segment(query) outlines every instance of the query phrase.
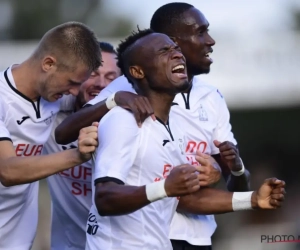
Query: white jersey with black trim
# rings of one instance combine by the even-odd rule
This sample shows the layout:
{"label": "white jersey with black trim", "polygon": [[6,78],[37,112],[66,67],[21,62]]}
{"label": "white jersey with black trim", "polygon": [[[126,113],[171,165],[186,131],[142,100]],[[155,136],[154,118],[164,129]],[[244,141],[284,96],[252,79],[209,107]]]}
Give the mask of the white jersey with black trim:
{"label": "white jersey with black trim", "polygon": [[[50,135],[55,117],[60,107],[60,102],[49,103],[40,97],[35,103],[19,92],[17,89],[12,75],[11,68],[0,73],[0,141],[8,140],[12,142],[15,149],[16,156],[21,157],[41,155],[45,143]],[[38,215],[38,182],[10,187],[5,187],[0,183],[0,250],[29,250],[32,245],[36,231]]]}
{"label": "white jersey with black trim", "polygon": [[[185,129],[186,148],[185,151],[187,158],[191,164],[197,164],[195,157],[196,150],[198,149],[205,153],[214,155],[220,152],[213,144],[213,140],[226,141],[230,141],[235,144],[237,143],[231,130],[230,119],[230,115],[225,100],[218,89],[201,81],[199,77],[194,77],[193,82],[193,86],[190,93],[180,94],[176,95],[172,109],[173,113],[176,113],[179,117],[181,126]],[[192,215],[176,213],[171,224],[170,239],[184,240],[193,245],[211,245],[211,238],[217,226],[213,215]],[[114,92],[123,91],[135,92],[125,76],[121,76],[114,81],[103,90],[96,98],[88,103],[93,105],[105,99]]]}
{"label": "white jersey with black trim", "polygon": [[[114,107],[100,122],[98,132],[99,142],[99,146],[96,153],[95,161],[95,165],[93,169],[93,179],[96,183],[110,179],[126,185],[137,186],[142,186],[162,179],[167,177],[173,167],[180,165],[187,162],[184,153],[184,141],[182,133],[176,120],[170,115],[169,123],[165,126],[159,119],[154,121],[150,118],[146,119],[141,128],[138,128],[133,115],[128,111],[119,107]],[[163,249],[168,250],[172,249],[168,235],[171,221],[178,203],[178,199],[169,197],[152,203],[130,214],[121,216],[100,216],[97,211],[95,204],[92,205],[87,224],[87,250],[121,250],[125,249],[136,250],[158,250]],[[93,184],[93,198],[95,193]]]}
{"label": "white jersey with black trim", "polygon": [[[216,87],[203,83],[198,77],[193,78],[193,85],[189,93],[178,94],[175,98],[173,103],[172,110],[180,119],[180,123],[185,129],[186,146],[185,153],[188,160],[192,165],[200,165],[195,159],[195,155],[197,150],[210,155],[219,154],[219,150],[213,143],[214,140],[225,141],[230,141],[236,144],[236,141],[231,130],[231,126],[229,122],[230,115],[225,100]],[[170,235],[170,239],[180,240],[184,240],[193,245],[211,245],[211,238],[217,226],[213,215],[204,215],[184,214],[176,212],[172,221]]]}
{"label": "white jersey with black trim", "polygon": [[[81,250],[85,248],[86,235],[85,234],[86,223],[92,202],[91,177],[92,173],[91,166],[91,161],[89,161],[80,165],[58,173],[47,178],[48,185],[50,191],[52,207],[51,226],[51,250]],[[44,148],[45,153],[49,154],[58,152],[72,148],[77,148],[77,141],[74,142],[67,145],[60,145],[56,143],[54,133],[57,126],[67,117],[73,113],[71,112],[58,112],[51,135]]]}

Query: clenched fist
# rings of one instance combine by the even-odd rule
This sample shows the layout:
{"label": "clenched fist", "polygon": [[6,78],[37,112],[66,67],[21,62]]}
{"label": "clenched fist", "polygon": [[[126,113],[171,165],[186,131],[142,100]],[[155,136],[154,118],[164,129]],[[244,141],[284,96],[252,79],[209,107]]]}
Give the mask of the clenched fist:
{"label": "clenched fist", "polygon": [[91,126],[81,129],[79,134],[78,141],[78,151],[79,149],[80,156],[83,161],[87,161],[91,159],[93,153],[98,145],[98,122],[94,122]]}
{"label": "clenched fist", "polygon": [[266,179],[259,189],[260,190],[256,191],[254,195],[256,196],[257,207],[261,209],[275,209],[279,207],[281,207],[283,200],[284,202],[285,188],[285,182],[281,180],[279,180],[275,178],[269,178],[271,179]]}
{"label": "clenched fist", "polygon": [[220,141],[214,140],[214,145],[218,148],[219,148],[221,159],[226,163],[230,170],[236,172],[236,171],[240,171],[242,168],[243,164],[240,158],[238,149],[237,148],[232,142],[226,141],[225,141],[221,143]]}
{"label": "clenched fist", "polygon": [[192,166],[187,164],[183,164],[174,168],[173,169],[168,176],[165,181],[165,190],[168,197],[176,197],[184,195],[190,194],[199,190],[200,186],[200,182],[198,178],[198,176],[197,167]]}

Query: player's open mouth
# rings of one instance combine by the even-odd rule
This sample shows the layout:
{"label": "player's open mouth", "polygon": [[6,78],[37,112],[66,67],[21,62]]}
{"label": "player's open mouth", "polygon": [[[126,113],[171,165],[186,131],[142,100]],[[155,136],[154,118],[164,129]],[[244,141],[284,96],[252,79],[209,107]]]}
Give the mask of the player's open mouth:
{"label": "player's open mouth", "polygon": [[212,64],[213,60],[214,59],[210,58],[210,56],[212,52],[213,51],[206,53],[205,56]]}
{"label": "player's open mouth", "polygon": [[88,96],[89,100],[91,100],[95,98],[95,97],[99,95],[100,91],[95,91],[95,90],[91,92],[88,92]]}
{"label": "player's open mouth", "polygon": [[89,93],[90,96],[94,96],[92,97],[98,96],[99,92],[93,92]]}
{"label": "player's open mouth", "polygon": [[178,78],[182,79],[187,78],[186,69],[186,68],[185,64],[179,64],[172,68],[172,74],[175,74]]}
{"label": "player's open mouth", "polygon": [[185,65],[183,64],[179,64],[181,65],[178,65],[172,68],[172,73],[185,73]]}

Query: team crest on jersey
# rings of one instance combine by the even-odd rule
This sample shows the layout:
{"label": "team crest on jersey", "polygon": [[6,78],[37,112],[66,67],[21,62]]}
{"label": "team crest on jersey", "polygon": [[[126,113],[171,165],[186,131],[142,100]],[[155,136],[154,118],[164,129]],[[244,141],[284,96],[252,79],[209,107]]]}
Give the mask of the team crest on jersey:
{"label": "team crest on jersey", "polygon": [[199,111],[199,117],[200,121],[208,121],[208,117],[207,113],[204,108],[202,104],[200,104]]}
{"label": "team crest on jersey", "polygon": [[51,111],[51,116],[43,121],[47,124],[45,125],[50,125],[52,123],[52,119],[54,115],[53,111]]}

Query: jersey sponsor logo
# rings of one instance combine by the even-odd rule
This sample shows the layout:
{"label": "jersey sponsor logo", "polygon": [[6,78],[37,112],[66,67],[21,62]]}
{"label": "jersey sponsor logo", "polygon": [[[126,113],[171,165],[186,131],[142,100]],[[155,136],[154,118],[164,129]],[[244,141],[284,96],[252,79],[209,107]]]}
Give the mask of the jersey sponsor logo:
{"label": "jersey sponsor logo", "polygon": [[86,232],[90,235],[94,235],[96,234],[99,227],[96,217],[97,216],[92,213],[89,213],[87,225],[87,229]]}
{"label": "jersey sponsor logo", "polygon": [[25,144],[18,144],[15,148],[15,152],[17,156],[32,156],[41,155],[43,147],[43,145],[39,145]]}
{"label": "jersey sponsor logo", "polygon": [[166,179],[168,175],[169,175],[171,171],[174,167],[170,164],[165,164],[163,167],[163,171],[162,176],[164,177],[156,177],[154,180],[154,182],[157,182],[163,179]]}
{"label": "jersey sponsor logo", "polygon": [[[71,186],[71,193],[74,195],[81,195],[86,196],[91,195],[92,191],[91,186],[91,168],[80,165],[80,166],[75,167],[67,170],[65,170],[59,173],[58,174],[62,177],[70,179],[72,181]],[[62,146],[62,149],[65,150],[72,149],[77,147],[73,145],[68,146]]]}
{"label": "jersey sponsor logo", "polygon": [[199,110],[199,117],[200,121],[208,121],[208,116],[202,104],[201,103],[198,112]]}
{"label": "jersey sponsor logo", "polygon": [[58,173],[61,177],[69,179],[71,182],[71,193],[76,196],[80,195],[84,196],[88,196],[92,194],[91,183],[91,178],[92,172],[91,168],[80,165],[80,166],[75,167],[67,170],[62,171]]}
{"label": "jersey sponsor logo", "polygon": [[26,120],[30,118],[29,116],[24,116],[20,119],[22,120],[17,120],[17,124],[20,125]]}
{"label": "jersey sponsor logo", "polygon": [[186,150],[185,151],[186,157],[188,161],[191,165],[199,165],[198,160],[197,162],[195,158],[196,152],[198,150],[203,153],[204,153],[207,147],[207,143],[205,141],[197,142],[193,141],[189,141],[187,144]]}

